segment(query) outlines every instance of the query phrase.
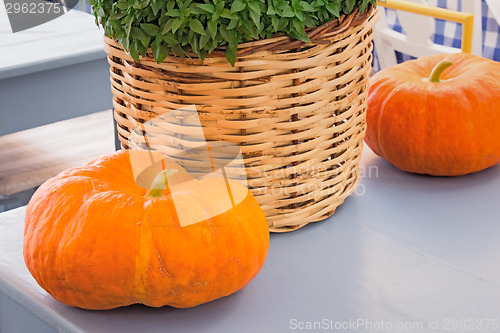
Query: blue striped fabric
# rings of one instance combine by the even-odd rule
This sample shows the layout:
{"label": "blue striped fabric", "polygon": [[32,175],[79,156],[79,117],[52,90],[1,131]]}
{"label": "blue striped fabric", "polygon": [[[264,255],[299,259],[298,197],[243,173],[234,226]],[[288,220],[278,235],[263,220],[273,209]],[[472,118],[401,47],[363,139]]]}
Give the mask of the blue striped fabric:
{"label": "blue striped fabric", "polygon": [[[482,24],[483,32],[482,36],[483,42],[483,57],[495,60],[500,62],[500,27],[498,22],[496,21],[484,0],[482,0]],[[435,32],[431,37],[434,43],[457,48],[461,47],[462,24],[436,19],[436,27]],[[454,10],[461,10],[461,1],[453,0],[428,0],[428,3],[431,5]],[[391,28],[398,32],[403,32],[395,10],[378,7],[386,11],[388,24]],[[396,52],[398,63],[406,61],[414,58],[408,55]],[[373,73],[379,70],[378,60],[375,55],[373,63]]]}

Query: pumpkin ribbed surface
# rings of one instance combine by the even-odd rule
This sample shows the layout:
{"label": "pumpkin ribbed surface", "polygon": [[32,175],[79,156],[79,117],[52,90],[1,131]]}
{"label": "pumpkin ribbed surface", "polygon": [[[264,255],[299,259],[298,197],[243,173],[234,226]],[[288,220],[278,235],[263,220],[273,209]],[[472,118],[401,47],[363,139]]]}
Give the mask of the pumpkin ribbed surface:
{"label": "pumpkin ribbed surface", "polygon": [[[151,198],[146,195],[147,190],[136,185],[127,150],[97,159],[85,166],[68,170],[44,183],[37,191],[28,205],[25,219],[24,256],[27,267],[38,283],[56,299],[68,305],[89,309],[106,309],[138,303],[156,307],[167,305],[178,307],[190,307],[237,292],[254,278],[263,265],[269,245],[269,233],[264,213],[248,190],[236,182],[230,182],[231,190],[241,196],[246,191],[245,198],[230,210],[213,217],[207,212],[207,219],[181,228],[173,200],[167,189],[161,198]],[[197,181],[197,194],[190,195],[191,188],[182,193],[188,200],[182,209],[205,212],[207,204],[216,203],[221,193],[213,188],[214,179],[208,178]],[[209,203],[200,201],[200,193],[205,194]]]}
{"label": "pumpkin ribbed surface", "polygon": [[[403,63],[383,70],[373,76],[369,92],[367,114],[367,129],[365,141],[374,152],[404,171],[441,176],[450,176],[461,175],[482,170],[500,162],[500,63],[491,60],[468,54],[457,54],[449,55],[441,54],[421,58]],[[453,64],[443,71],[440,82],[432,82],[428,80],[435,66],[446,58]]]}

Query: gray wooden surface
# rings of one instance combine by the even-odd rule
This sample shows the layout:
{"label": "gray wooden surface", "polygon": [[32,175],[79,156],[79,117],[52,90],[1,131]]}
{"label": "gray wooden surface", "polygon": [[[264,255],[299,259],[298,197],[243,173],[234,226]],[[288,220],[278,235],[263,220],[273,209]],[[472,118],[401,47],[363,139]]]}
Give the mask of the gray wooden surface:
{"label": "gray wooden surface", "polygon": [[103,47],[102,32],[95,24],[93,15],[74,10],[48,23],[28,30],[16,33],[11,32],[4,6],[0,4],[0,136],[46,124],[112,108],[112,98],[109,79],[109,67]]}
{"label": "gray wooden surface", "polygon": [[[453,178],[420,176],[401,172],[365,148],[361,165],[361,181],[356,191],[331,218],[291,233],[272,235],[268,257],[262,271],[245,289],[233,295],[190,309],[178,309],[167,307],[156,309],[138,305],[107,311],[86,311],[68,307],[56,301],[39,287],[27,271],[21,255],[24,208],[0,214],[0,292],[22,305],[21,314],[9,317],[1,324],[10,327],[24,323],[15,321],[33,315],[50,327],[63,332],[275,332],[306,331],[307,325],[322,325],[317,330],[368,332],[499,332],[500,286],[500,166],[466,176]],[[345,325],[346,329],[335,329],[336,325]],[[452,328],[455,323],[464,327]]]}

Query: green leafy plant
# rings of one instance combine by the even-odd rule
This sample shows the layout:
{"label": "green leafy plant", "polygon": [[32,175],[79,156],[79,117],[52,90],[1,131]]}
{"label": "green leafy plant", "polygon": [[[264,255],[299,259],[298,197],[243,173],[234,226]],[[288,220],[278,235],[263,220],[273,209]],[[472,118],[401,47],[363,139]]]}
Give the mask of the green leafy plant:
{"label": "green leafy plant", "polygon": [[184,58],[190,51],[202,59],[218,47],[224,46],[227,59],[233,66],[236,60],[238,43],[268,38],[276,34],[285,34],[290,37],[307,43],[311,42],[304,28],[313,28],[334,19],[339,18],[342,13],[349,14],[359,6],[362,12],[371,4],[375,5],[376,0],[201,0],[87,0],[93,9],[97,24],[101,24],[106,35],[116,41],[138,62],[140,56],[145,57],[150,46],[155,60],[160,64],[170,52]]}

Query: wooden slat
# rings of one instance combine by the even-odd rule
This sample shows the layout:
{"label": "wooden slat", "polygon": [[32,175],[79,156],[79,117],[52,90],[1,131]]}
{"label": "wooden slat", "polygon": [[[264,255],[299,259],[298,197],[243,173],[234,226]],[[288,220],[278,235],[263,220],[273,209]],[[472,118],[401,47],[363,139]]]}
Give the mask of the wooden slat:
{"label": "wooden slat", "polygon": [[35,187],[66,169],[83,164],[96,157],[114,150],[114,143],[112,111],[108,110],[23,131],[0,137],[0,195],[9,195]]}

